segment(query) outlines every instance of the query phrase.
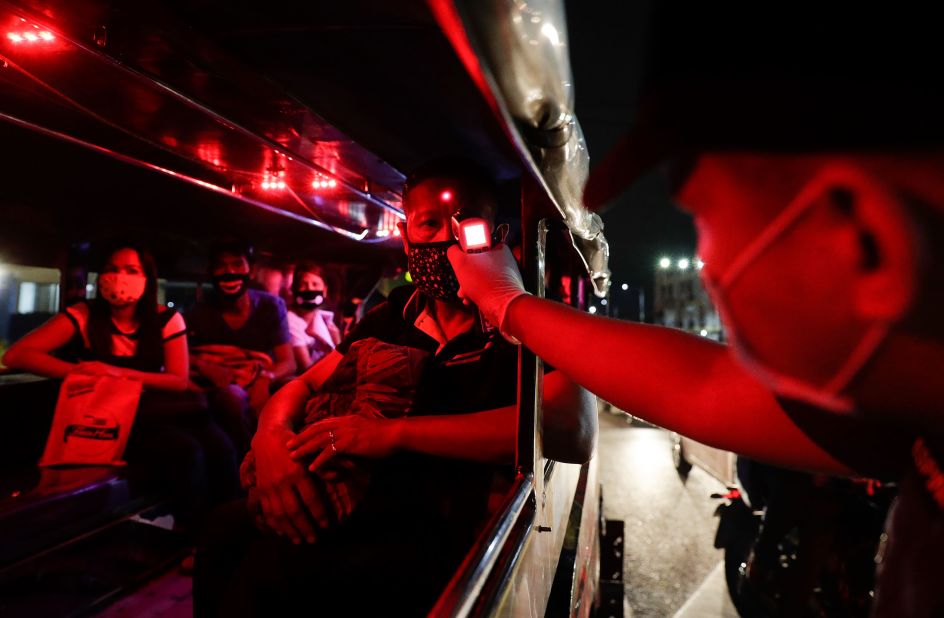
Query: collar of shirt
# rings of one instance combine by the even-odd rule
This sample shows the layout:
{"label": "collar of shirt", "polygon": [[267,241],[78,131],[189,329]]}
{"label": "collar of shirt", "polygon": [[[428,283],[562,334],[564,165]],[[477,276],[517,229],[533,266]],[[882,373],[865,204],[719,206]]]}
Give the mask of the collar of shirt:
{"label": "collar of shirt", "polygon": [[435,354],[440,353],[448,342],[444,332],[434,317],[429,310],[429,303],[425,296],[420,293],[419,289],[415,289],[413,293],[404,305],[402,316],[406,322],[411,322],[419,330],[435,340],[439,344]]}

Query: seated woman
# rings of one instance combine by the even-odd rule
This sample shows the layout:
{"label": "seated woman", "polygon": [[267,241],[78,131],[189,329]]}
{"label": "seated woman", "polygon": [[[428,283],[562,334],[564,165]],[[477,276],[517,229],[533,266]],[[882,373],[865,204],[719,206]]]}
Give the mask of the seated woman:
{"label": "seated woman", "polygon": [[[210,421],[205,402],[198,396],[187,392],[189,366],[185,321],[179,313],[157,303],[157,271],[151,255],[128,244],[120,244],[108,253],[99,274],[97,298],[73,305],[21,339],[5,353],[3,360],[7,366],[53,378],[62,378],[71,373],[128,377],[142,382],[144,389],[124,456],[131,467],[169,490],[177,526],[187,528],[197,525],[212,505],[239,496],[238,473],[234,447],[223,431]],[[78,362],[63,361],[52,353],[66,348],[80,350]]]}
{"label": "seated woman", "polygon": [[323,270],[312,262],[300,262],[295,269],[292,281],[292,300],[287,318],[292,347],[299,375],[337,347],[341,339],[340,332],[334,322],[334,312],[323,309],[328,298],[328,290]]}

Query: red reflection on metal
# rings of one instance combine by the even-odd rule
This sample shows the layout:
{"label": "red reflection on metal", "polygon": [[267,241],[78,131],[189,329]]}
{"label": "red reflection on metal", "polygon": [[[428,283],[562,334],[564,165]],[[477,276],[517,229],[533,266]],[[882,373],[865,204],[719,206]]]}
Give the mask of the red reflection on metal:
{"label": "red reflection on metal", "polygon": [[378,223],[378,227],[375,235],[380,238],[393,236],[396,237],[400,235],[400,232],[397,224],[400,220],[395,213],[385,210],[382,214]]}
{"label": "red reflection on metal", "polygon": [[218,167],[221,166],[221,148],[219,143],[215,141],[208,141],[197,144],[197,156],[203,161]]}

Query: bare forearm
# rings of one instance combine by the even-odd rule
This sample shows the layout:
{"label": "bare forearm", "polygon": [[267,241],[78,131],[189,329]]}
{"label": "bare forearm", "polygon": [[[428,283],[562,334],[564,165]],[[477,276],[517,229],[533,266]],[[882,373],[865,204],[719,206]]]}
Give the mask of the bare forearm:
{"label": "bare forearm", "polygon": [[184,376],[169,373],[157,372],[144,372],[132,370],[126,370],[122,373],[127,377],[138,380],[142,383],[145,388],[156,390],[175,391],[182,391],[188,388],[188,379]]}
{"label": "bare forearm", "polygon": [[511,304],[505,329],[575,382],[620,408],[660,426],[677,431],[701,442],[785,466],[843,474],[849,471],[818,446],[795,425],[771,393],[742,369],[722,345],[672,329],[595,317],[558,303],[530,297],[523,297]]}
{"label": "bare forearm", "polygon": [[400,449],[443,457],[491,462],[513,462],[516,448],[516,410],[513,406],[483,412],[455,415],[409,417],[393,421],[398,424],[397,444]]}
{"label": "bare forearm", "polygon": [[544,401],[542,419],[542,446],[544,454],[547,458],[567,463],[586,463],[592,456],[596,445],[597,433],[597,415],[596,398],[586,390],[568,381],[562,387],[555,384],[556,373],[545,378]]}
{"label": "bare forearm", "polygon": [[11,349],[4,357],[4,364],[10,367],[27,372],[47,377],[61,379],[74,369],[76,365],[59,359],[45,352],[29,349]]}
{"label": "bare forearm", "polygon": [[724,346],[682,332],[660,327],[595,317],[561,304],[531,297],[523,297],[510,306],[505,328],[543,359],[592,392],[619,407],[648,418],[658,424],[667,413],[702,405],[700,386],[711,378],[714,366],[724,361],[727,356]]}
{"label": "bare forearm", "polygon": [[264,432],[293,430],[300,422],[304,414],[305,404],[311,396],[308,386],[301,379],[294,379],[277,391],[268,401],[260,414],[259,423],[259,429],[260,433]]}

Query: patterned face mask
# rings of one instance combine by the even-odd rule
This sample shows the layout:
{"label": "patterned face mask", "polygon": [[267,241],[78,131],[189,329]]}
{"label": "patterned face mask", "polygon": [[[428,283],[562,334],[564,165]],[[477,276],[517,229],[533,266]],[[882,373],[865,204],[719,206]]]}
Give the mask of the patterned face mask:
{"label": "patterned face mask", "polygon": [[124,305],[138,301],[144,295],[147,279],[145,275],[111,272],[100,275],[98,279],[99,292],[106,301],[114,305]]}
{"label": "patterned face mask", "polygon": [[413,243],[409,244],[408,261],[408,267],[411,277],[418,288],[430,297],[448,302],[460,302],[458,296],[459,284],[454,271],[447,257],[447,251],[449,247],[458,243],[454,240],[426,243]]}

